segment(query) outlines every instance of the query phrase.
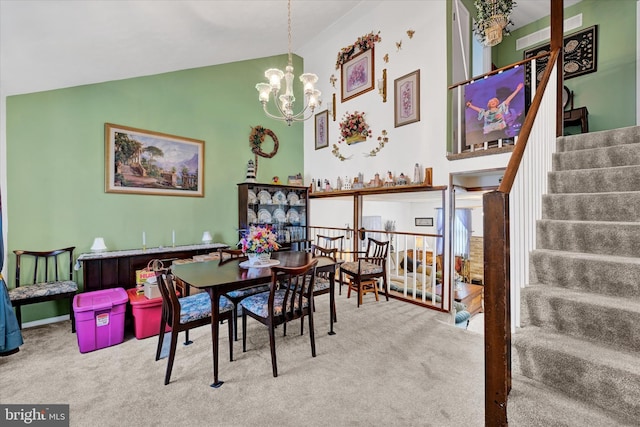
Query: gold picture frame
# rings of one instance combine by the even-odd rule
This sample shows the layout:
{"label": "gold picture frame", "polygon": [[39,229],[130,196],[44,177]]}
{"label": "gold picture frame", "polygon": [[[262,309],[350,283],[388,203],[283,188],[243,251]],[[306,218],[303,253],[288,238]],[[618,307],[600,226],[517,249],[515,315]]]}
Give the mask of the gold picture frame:
{"label": "gold picture frame", "polygon": [[178,136],[113,124],[105,122],[105,193],[123,193],[149,195],[162,195],[204,197],[204,141],[185,137]]}

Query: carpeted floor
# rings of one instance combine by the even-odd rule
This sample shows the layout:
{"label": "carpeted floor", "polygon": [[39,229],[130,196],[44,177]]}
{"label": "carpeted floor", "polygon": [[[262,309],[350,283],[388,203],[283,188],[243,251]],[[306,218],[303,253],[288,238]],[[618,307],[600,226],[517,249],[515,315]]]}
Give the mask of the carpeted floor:
{"label": "carpeted floor", "polygon": [[228,362],[227,327],[221,327],[220,379],[226,382],[220,389],[211,389],[212,373],[210,328],[204,327],[191,331],[194,345],[178,347],[171,384],[163,386],[166,359],[154,362],[156,337],[138,341],[127,333],[124,343],[85,354],[79,353],[76,339],[67,321],[24,330],[25,343],[18,354],[0,359],[0,399],[1,403],[69,404],[71,426],[217,425],[222,426],[277,425],[396,426],[484,426],[484,367],[482,335],[447,325],[448,316],[395,300],[367,301],[358,309],[355,298],[348,299],[343,295],[336,298],[338,319],[335,336],[328,336],[328,295],[318,298],[315,320],[317,357],[312,359],[308,335],[300,336],[298,325],[290,326],[287,338],[277,334],[278,378],[272,377],[267,329],[251,320],[248,325],[248,351],[243,354],[241,340],[234,345],[235,361]]}

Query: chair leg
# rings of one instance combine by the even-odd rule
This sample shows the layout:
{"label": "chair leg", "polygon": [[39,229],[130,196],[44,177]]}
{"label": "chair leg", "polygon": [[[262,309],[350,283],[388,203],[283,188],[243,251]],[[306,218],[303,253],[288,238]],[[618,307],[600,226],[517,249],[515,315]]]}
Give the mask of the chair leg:
{"label": "chair leg", "polygon": [[188,328],[185,332],[185,342],[182,344],[186,346],[191,344],[194,342],[191,340],[189,340],[189,330]]}
{"label": "chair leg", "polygon": [[272,366],[273,376],[277,378],[277,362],[276,358],[275,337],[275,330],[273,326],[274,325],[269,325],[269,336],[270,344],[271,356]]}
{"label": "chair leg", "polygon": [[176,351],[177,343],[177,334],[172,331],[171,338],[171,344],[166,373],[165,378],[165,386],[170,382],[170,378]]}
{"label": "chair leg", "polygon": [[22,306],[19,305],[15,306],[15,312],[19,327],[20,330],[22,330],[22,326],[21,311],[21,307]]}
{"label": "chair leg", "polygon": [[230,318],[228,321],[229,347],[229,351],[230,361],[233,361],[233,349],[234,339],[232,335],[235,328]]}
{"label": "chair leg", "polygon": [[234,303],[233,312],[233,323],[234,337],[234,341],[238,341],[237,326],[238,326],[237,323],[238,312],[237,305],[238,304]]}
{"label": "chair leg", "polygon": [[386,301],[390,301],[389,300],[388,283],[385,275],[383,278],[384,289],[386,300]]}
{"label": "chair leg", "polygon": [[75,333],[76,331],[75,319],[73,307],[73,297],[70,297],[69,307],[70,309],[70,316],[72,333]]}
{"label": "chair leg", "polygon": [[163,341],[164,343],[164,338],[166,326],[166,322],[164,318],[162,316],[160,324],[160,328],[158,336],[159,337],[158,342],[155,360],[158,361],[160,358],[162,347]]}
{"label": "chair leg", "polygon": [[374,290],[375,298],[377,302],[379,301],[378,286],[378,281],[376,280],[374,280],[373,285]]}
{"label": "chair leg", "polygon": [[247,337],[246,330],[246,320],[247,318],[245,310],[243,308],[242,321],[242,326],[243,346],[243,352],[246,352],[246,335]]}
{"label": "chair leg", "polygon": [[312,353],[312,357],[316,357],[315,339],[314,330],[314,326],[313,315],[311,312],[308,316],[310,335],[310,340]]}
{"label": "chair leg", "polygon": [[362,282],[359,279],[357,284],[358,286],[357,290],[358,296],[358,300],[357,307],[358,307],[362,304],[363,286]]}

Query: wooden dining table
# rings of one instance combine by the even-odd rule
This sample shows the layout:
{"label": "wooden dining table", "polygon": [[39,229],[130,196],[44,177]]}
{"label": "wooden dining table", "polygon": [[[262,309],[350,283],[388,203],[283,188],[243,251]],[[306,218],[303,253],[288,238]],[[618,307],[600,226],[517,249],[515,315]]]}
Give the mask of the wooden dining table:
{"label": "wooden dining table", "polygon": [[[221,264],[217,261],[211,261],[186,264],[180,264],[172,266],[172,273],[187,285],[206,291],[210,296],[212,307],[211,325],[212,335],[213,363],[214,382],[210,386],[217,389],[224,383],[218,378],[218,357],[219,347],[218,343],[219,329],[219,297],[227,292],[253,286],[260,285],[271,282],[271,268],[245,268],[240,266],[241,259],[228,260]],[[316,257],[317,261],[316,272],[329,272],[330,286],[330,303],[329,308],[330,326],[329,335],[334,335],[334,313],[333,309],[335,302],[335,274],[336,266],[342,261],[335,261],[330,257]],[[311,253],[299,251],[281,251],[272,253],[272,259],[279,261],[279,266],[290,267],[297,267],[308,264],[313,258]]]}

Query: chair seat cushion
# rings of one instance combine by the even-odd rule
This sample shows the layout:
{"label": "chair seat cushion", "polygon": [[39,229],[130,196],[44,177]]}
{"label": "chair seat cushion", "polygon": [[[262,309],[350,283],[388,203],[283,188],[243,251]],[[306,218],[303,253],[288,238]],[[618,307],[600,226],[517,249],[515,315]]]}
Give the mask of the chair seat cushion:
{"label": "chair seat cushion", "polygon": [[384,271],[381,265],[380,265],[365,261],[357,261],[355,262],[346,262],[341,265],[341,270],[354,274],[358,274],[358,266],[360,263],[360,274],[365,275],[381,273]]}
{"label": "chair seat cushion", "polygon": [[73,281],[58,281],[54,282],[46,282],[29,285],[25,285],[9,290],[9,296],[11,301],[19,301],[49,296],[71,293],[76,293],[78,290],[78,285]]}
{"label": "chair seat cushion", "polygon": [[317,293],[323,291],[328,290],[330,286],[330,282],[328,278],[316,276],[315,278],[314,285],[314,293]]}
{"label": "chair seat cushion", "polygon": [[[259,316],[259,317],[266,318],[268,317],[268,301],[270,292],[264,292],[250,296],[244,299],[240,304],[246,310]],[[283,312],[283,302],[286,291],[285,289],[280,289],[275,292],[274,299],[274,316],[280,316]],[[299,310],[299,302],[297,298],[294,303],[294,310]],[[303,308],[308,307],[308,302],[306,298],[303,298]]]}
{"label": "chair seat cushion", "polygon": [[[180,323],[183,324],[211,316],[211,299],[207,293],[197,293],[199,294],[192,295],[178,299],[180,306]],[[223,296],[220,296],[219,309],[219,313],[223,313],[231,311],[233,308],[233,303],[227,298]]]}
{"label": "chair seat cushion", "polygon": [[250,287],[233,291],[226,293],[229,298],[236,299],[241,299],[254,294],[264,292],[269,290],[269,285],[261,285],[259,286]]}

